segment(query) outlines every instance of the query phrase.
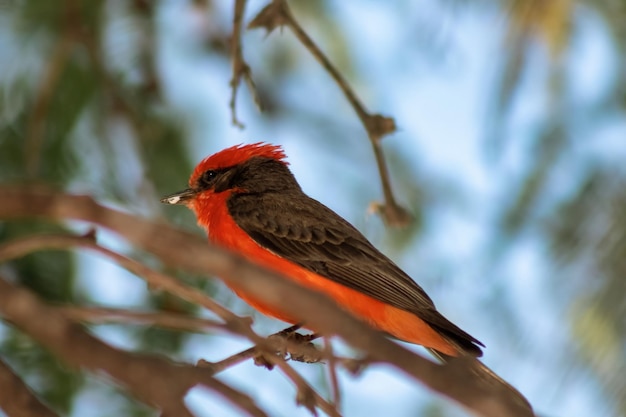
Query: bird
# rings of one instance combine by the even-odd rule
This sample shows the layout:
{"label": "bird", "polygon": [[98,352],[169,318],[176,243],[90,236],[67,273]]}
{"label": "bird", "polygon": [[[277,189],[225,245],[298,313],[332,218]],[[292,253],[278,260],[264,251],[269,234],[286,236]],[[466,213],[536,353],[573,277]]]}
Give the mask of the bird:
{"label": "bird", "polygon": [[[366,322],[374,328],[402,341],[423,346],[443,363],[466,359],[473,360],[482,356],[484,344],[443,316],[436,308],[431,298],[410,276],[380,251],[350,223],[325,205],[304,193],[290,169],[283,147],[262,142],[229,147],[205,158],[196,166],[189,179],[188,188],[161,198],[161,203],[188,206],[195,214],[199,225],[206,230],[210,242],[236,253],[254,263],[294,281],[307,288],[325,294],[348,312]],[[484,383],[507,390],[523,416],[535,416],[529,402],[521,393],[480,361],[474,360],[472,371]],[[289,329],[297,329],[303,323],[299,318],[291,316],[276,305],[270,305],[231,283],[231,289],[258,312],[295,325]]]}
{"label": "bird", "polygon": [[[196,166],[189,180],[189,188],[160,199],[163,203],[188,206],[195,214],[199,225],[205,229],[211,242],[230,250],[259,265],[279,273],[314,291],[322,292],[351,314],[365,321],[375,328],[399,340],[423,346],[440,359],[462,356],[481,357],[484,344],[444,317],[436,308],[430,297],[411,277],[373,245],[367,238],[345,219],[323,204],[304,193],[288,166],[285,153],[280,146],[259,142],[250,144],[232,146],[207,157]],[[281,310],[279,306],[265,304],[250,294],[232,285],[234,292],[256,310],[266,315],[294,324],[301,321]]]}

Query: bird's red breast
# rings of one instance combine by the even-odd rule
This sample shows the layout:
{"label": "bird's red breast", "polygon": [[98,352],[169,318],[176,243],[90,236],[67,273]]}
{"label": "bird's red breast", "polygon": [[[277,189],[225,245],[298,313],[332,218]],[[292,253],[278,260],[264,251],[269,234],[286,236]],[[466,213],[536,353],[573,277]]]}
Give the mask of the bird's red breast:
{"label": "bird's red breast", "polygon": [[[199,225],[205,228],[211,241],[233,251],[258,264],[283,275],[310,289],[324,293],[346,310],[377,328],[402,340],[428,347],[446,355],[457,356],[461,354],[481,355],[480,342],[443,317],[423,290],[395,264],[371,245],[367,239],[344,219],[322,204],[304,194],[289,170],[280,147],[259,143],[229,148],[207,158],[197,166],[190,179],[190,188],[163,200],[174,204],[185,203],[195,212]],[[251,295],[236,288],[231,288],[242,298],[261,313],[292,323],[301,321],[287,315],[279,306],[262,304]]]}

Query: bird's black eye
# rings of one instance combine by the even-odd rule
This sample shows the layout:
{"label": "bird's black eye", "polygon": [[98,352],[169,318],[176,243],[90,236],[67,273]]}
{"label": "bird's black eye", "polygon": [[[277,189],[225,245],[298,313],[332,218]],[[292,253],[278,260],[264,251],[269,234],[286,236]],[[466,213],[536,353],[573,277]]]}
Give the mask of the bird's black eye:
{"label": "bird's black eye", "polygon": [[208,170],[203,173],[200,179],[200,181],[201,185],[206,186],[211,186],[215,180],[217,176],[217,171],[213,170]]}

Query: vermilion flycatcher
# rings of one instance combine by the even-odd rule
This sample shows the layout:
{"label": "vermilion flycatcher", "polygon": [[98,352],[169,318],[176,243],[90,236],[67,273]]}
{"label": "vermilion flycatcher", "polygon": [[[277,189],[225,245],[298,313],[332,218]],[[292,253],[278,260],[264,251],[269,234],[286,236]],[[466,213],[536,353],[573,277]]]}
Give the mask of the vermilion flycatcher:
{"label": "vermilion flycatcher", "polygon": [[[329,208],[305,194],[288,168],[283,150],[279,146],[257,143],[228,148],[206,158],[198,164],[189,180],[189,188],[161,199],[163,203],[187,205],[196,214],[199,225],[205,228],[211,241],[243,256],[253,262],[293,280],[304,286],[327,295],[339,305],[376,328],[402,340],[424,346],[442,360],[460,356],[480,357],[482,343],[442,316],[424,290],[394,263],[379,251],[353,226]],[[525,411],[523,416],[534,416],[531,405],[519,392],[478,360],[474,369],[485,381],[502,385],[509,389],[515,400]],[[230,286],[239,296],[260,312],[290,323],[302,322],[282,311],[279,306],[265,304],[237,288]]]}
{"label": "vermilion flycatcher", "polygon": [[[441,315],[423,289],[394,263],[379,251],[353,226],[329,208],[305,194],[288,168],[284,153],[279,146],[259,143],[228,148],[208,157],[198,164],[189,180],[190,188],[163,198],[162,202],[172,204],[185,204],[195,212],[199,225],[205,228],[211,241],[242,255],[252,261],[292,279],[304,286],[324,293],[348,311],[366,321],[376,328],[405,341],[421,345],[433,350],[445,357],[464,355],[481,356],[480,342]],[[266,305],[237,288],[231,288],[243,299],[260,312],[293,324],[300,321],[282,312],[279,306]]]}

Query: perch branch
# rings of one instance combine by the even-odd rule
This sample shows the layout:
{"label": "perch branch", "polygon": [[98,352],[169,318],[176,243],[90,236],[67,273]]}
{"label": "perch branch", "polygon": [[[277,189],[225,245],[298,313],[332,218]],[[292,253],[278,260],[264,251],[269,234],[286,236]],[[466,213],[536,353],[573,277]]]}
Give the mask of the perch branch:
{"label": "perch branch", "polygon": [[91,222],[115,231],[137,247],[152,253],[167,263],[184,267],[190,271],[218,276],[226,282],[252,295],[261,302],[268,305],[279,305],[286,314],[306,322],[307,326],[326,336],[338,335],[353,347],[362,350],[375,361],[388,363],[434,390],[447,396],[477,415],[488,417],[534,417],[532,409],[523,396],[511,388],[496,380],[487,380],[478,371],[481,363],[471,358],[460,359],[444,364],[436,364],[408,350],[386,338],[379,332],[344,311],[331,300],[322,294],[308,290],[277,274],[265,270],[230,252],[212,245],[192,234],[174,229],[165,224],[153,222],[100,205],[87,196],[76,196],[61,194],[47,189],[0,185],[0,219],[35,217],[53,219],[71,219]]}
{"label": "perch branch", "polygon": [[328,358],[328,371],[330,383],[332,391],[332,403],[338,410],[341,409],[341,391],[339,385],[337,370],[337,365],[338,361],[336,357],[333,352],[332,343],[330,338],[326,337],[324,339],[324,356]]}
{"label": "perch branch", "polygon": [[25,141],[25,167],[27,175],[33,178],[38,175],[46,125],[46,118],[53,95],[70,55],[75,37],[75,0],[66,0],[62,20],[63,27],[60,38],[56,42],[45,67],[37,91],[28,123]]}

